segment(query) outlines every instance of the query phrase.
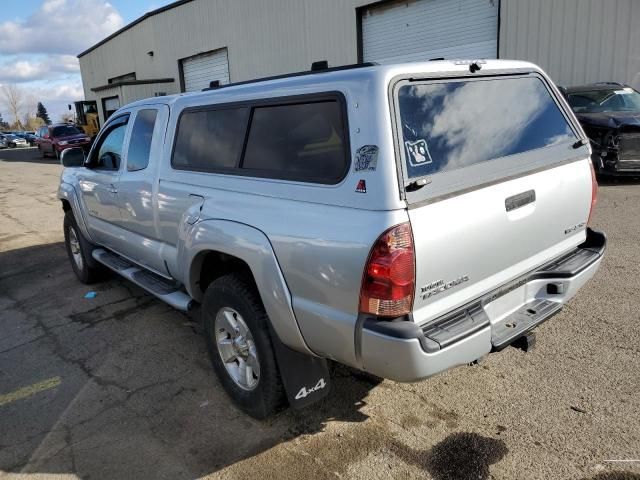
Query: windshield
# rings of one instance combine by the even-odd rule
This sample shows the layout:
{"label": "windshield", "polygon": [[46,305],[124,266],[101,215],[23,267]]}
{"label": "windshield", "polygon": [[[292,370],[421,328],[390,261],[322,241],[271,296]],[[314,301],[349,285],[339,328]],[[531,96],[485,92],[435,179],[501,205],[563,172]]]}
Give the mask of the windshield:
{"label": "windshield", "polygon": [[615,112],[636,111],[640,111],[640,93],[628,87],[622,88],[598,89],[587,91],[582,91],[568,94],[568,102],[575,113],[582,113]]}
{"label": "windshield", "polygon": [[74,126],[67,125],[63,126],[54,127],[52,131],[52,136],[57,137],[67,136],[72,135],[81,134],[82,132]]}
{"label": "windshield", "polygon": [[515,78],[495,78],[483,80],[472,80],[416,83],[412,82],[399,88],[398,99],[404,144],[407,170],[409,177],[418,177],[461,168],[576,139],[567,121],[541,80],[537,77]]}

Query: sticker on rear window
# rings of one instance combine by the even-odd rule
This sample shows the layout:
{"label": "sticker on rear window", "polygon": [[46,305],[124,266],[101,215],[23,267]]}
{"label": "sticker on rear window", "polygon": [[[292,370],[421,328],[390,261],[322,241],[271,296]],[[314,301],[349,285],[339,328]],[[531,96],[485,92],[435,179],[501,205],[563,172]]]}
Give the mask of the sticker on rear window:
{"label": "sticker on rear window", "polygon": [[364,171],[375,171],[377,166],[377,161],[379,148],[375,145],[365,145],[356,150],[355,165],[355,172]]}
{"label": "sticker on rear window", "polygon": [[416,141],[405,141],[405,146],[407,150],[407,154],[411,165],[416,166],[424,165],[432,163],[433,161],[430,155],[426,140],[420,139]]}

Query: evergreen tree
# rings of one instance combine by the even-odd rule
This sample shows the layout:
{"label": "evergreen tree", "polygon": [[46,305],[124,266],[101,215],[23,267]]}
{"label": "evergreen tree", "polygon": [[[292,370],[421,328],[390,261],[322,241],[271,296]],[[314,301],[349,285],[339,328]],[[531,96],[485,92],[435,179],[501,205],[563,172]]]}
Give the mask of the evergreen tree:
{"label": "evergreen tree", "polygon": [[9,126],[7,122],[5,122],[3,118],[1,112],[0,115],[0,130],[4,130],[9,129]]}
{"label": "evergreen tree", "polygon": [[44,122],[46,125],[50,125],[51,123],[47,110],[41,102],[38,102],[37,106],[37,110],[36,117],[41,118]]}

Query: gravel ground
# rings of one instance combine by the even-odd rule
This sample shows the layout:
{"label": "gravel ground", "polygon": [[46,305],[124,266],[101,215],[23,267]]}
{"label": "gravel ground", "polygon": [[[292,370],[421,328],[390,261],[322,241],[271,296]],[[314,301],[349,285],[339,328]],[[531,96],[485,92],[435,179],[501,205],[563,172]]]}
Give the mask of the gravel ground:
{"label": "gravel ground", "polygon": [[62,211],[54,196],[61,167],[51,160],[40,160],[35,149],[0,152],[0,478],[224,478],[297,479],[310,478],[539,479],[640,480],[640,190],[640,181],[602,185],[593,224],[609,236],[608,252],[597,275],[562,312],[537,330],[537,347],[530,353],[510,348],[476,365],[459,368],[418,384],[378,382],[343,368],[336,369],[331,398],[305,411],[287,411],[266,422],[254,421],[232,406],[211,370],[203,341],[188,318],[116,277],[94,287],[96,299],[83,298],[89,290],[74,278],[62,242]]}

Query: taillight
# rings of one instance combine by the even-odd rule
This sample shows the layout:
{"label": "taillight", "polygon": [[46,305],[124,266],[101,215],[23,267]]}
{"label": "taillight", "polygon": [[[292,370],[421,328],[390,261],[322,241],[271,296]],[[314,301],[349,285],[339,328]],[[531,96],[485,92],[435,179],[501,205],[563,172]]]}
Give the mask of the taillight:
{"label": "taillight", "polygon": [[415,255],[411,228],[409,223],[404,223],[388,229],[379,237],[372,248],[364,271],[360,296],[359,312],[385,317],[396,317],[410,313],[412,306],[415,287]]}
{"label": "taillight", "polygon": [[597,201],[598,185],[594,168],[593,162],[589,162],[591,170],[592,188],[591,205],[588,218],[587,224],[589,224]]}

